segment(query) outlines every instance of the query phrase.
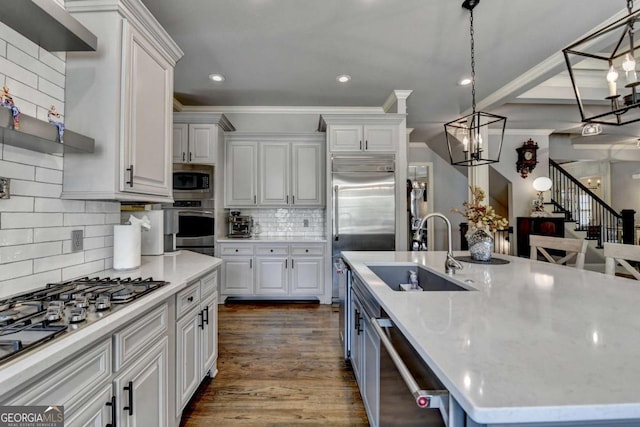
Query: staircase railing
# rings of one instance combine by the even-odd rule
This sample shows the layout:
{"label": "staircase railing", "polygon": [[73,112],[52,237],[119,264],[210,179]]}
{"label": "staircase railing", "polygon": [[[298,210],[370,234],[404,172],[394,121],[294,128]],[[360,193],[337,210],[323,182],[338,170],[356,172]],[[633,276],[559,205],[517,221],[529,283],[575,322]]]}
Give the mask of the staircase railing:
{"label": "staircase railing", "polygon": [[[553,184],[551,191],[551,202],[559,211],[564,213],[567,220],[575,222],[577,231],[583,231],[587,233],[586,239],[598,241],[598,247],[602,247],[604,242],[611,242],[622,243],[628,239],[623,239],[623,215],[617,212],[587,187],[569,173],[551,158],[549,164],[549,174]],[[633,243],[634,237],[630,242]]]}

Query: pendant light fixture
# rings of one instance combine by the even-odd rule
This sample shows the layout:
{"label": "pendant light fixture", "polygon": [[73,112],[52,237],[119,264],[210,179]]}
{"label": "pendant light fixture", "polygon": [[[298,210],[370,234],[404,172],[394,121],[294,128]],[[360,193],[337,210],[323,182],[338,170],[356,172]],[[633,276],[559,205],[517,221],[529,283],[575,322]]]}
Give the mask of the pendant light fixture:
{"label": "pendant light fixture", "polygon": [[[475,50],[473,10],[480,0],[465,0],[461,6],[470,12],[471,67],[472,113],[468,115],[445,124],[445,134],[449,152],[451,164],[470,167],[498,162],[500,157],[506,123],[506,117],[484,112],[476,111],[475,66]],[[493,139],[489,141],[488,135],[499,137],[499,141]]]}
{"label": "pendant light fixture", "polygon": [[640,54],[635,43],[635,33],[639,28],[640,10],[633,13],[633,0],[626,0],[628,15],[617,21],[587,36],[563,50],[564,56],[582,119],[584,123],[605,124],[620,126],[635,122],[640,120],[640,83],[637,72],[636,60]]}

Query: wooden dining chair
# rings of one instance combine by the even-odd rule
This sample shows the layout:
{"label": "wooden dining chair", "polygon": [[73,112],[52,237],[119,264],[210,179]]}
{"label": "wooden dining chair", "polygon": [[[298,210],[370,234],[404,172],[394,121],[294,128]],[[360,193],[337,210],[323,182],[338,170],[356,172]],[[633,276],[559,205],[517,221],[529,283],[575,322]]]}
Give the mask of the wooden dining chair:
{"label": "wooden dining chair", "polygon": [[615,275],[617,264],[619,264],[627,271],[621,275],[626,277],[631,276],[637,280],[640,280],[640,274],[637,269],[632,266],[628,261],[633,261],[640,262],[640,246],[627,244],[609,243],[604,243],[605,267],[605,274]]}
{"label": "wooden dining chair", "polygon": [[[549,263],[559,264],[565,264],[575,256],[575,268],[584,269],[585,256],[588,242],[584,239],[555,237],[536,235],[529,235],[531,248],[530,255],[530,259],[537,260],[539,251]],[[565,251],[566,255],[562,257],[554,257],[547,252],[547,249]]]}

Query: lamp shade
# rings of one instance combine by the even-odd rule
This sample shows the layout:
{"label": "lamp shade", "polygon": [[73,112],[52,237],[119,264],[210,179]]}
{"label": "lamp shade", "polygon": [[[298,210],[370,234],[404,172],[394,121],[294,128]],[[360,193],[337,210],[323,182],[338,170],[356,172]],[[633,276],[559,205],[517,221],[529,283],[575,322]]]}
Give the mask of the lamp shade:
{"label": "lamp shade", "polygon": [[640,62],[640,50],[634,40],[638,40],[640,25],[640,10],[632,12],[629,5],[629,15],[601,29],[596,31],[564,49],[563,52],[577,102],[583,122],[613,125],[618,126],[640,121],[640,82],[636,62]]}
{"label": "lamp shade", "polygon": [[552,186],[552,180],[547,177],[537,177],[533,182],[533,186],[536,191],[542,192],[550,190]]}

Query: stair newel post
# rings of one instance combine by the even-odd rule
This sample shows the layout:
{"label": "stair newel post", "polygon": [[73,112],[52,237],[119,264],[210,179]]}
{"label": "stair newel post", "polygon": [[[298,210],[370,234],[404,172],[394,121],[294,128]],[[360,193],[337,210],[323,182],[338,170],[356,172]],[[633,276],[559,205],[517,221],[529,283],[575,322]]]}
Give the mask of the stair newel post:
{"label": "stair newel post", "polygon": [[632,209],[624,209],[621,211],[622,219],[622,239],[624,244],[635,244],[635,221],[634,219],[636,211]]}

